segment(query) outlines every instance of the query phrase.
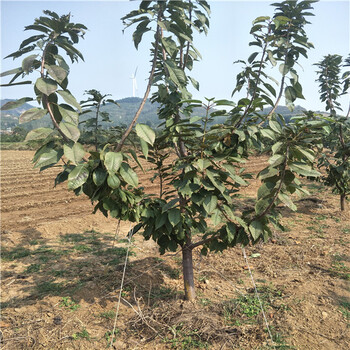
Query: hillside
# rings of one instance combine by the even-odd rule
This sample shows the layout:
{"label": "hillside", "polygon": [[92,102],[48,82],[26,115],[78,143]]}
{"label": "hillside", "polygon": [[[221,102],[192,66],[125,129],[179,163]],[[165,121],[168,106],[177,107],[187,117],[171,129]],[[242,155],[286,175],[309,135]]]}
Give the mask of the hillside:
{"label": "hillside", "polygon": [[[111,123],[101,123],[105,127],[121,125],[128,125],[131,121],[137,110],[141,101],[141,98],[135,97],[128,97],[123,99],[117,100],[119,106],[110,103],[105,105],[101,109],[102,112],[106,112],[110,114]],[[1,130],[11,129],[18,125],[18,120],[21,113],[33,107],[31,104],[26,103],[23,105],[14,109],[6,111],[1,111],[1,122],[0,126]],[[151,104],[150,100],[147,100],[139,118],[139,122],[148,124],[152,127],[156,127],[160,124],[157,115],[158,103]],[[281,114],[288,120],[295,115],[301,114],[306,109],[297,105],[292,113],[286,106],[278,106],[276,112]],[[48,127],[52,125],[49,117],[45,116],[44,118],[21,125],[25,128],[29,130],[40,127]],[[93,112],[85,114],[81,117],[81,121],[85,120],[93,116]],[[200,116],[204,115],[205,111],[201,109],[197,109],[196,114]],[[0,102],[0,106],[12,100],[6,99],[2,99]],[[267,114],[270,109],[266,107],[262,112],[262,114]],[[223,118],[218,118],[217,121],[219,123],[223,122]]]}

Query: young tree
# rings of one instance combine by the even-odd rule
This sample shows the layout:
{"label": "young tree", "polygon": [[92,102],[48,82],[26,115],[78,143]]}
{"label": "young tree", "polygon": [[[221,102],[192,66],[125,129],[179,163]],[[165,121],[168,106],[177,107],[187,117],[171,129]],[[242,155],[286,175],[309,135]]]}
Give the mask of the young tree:
{"label": "young tree", "polygon": [[[337,100],[341,95],[346,93],[349,87],[349,72],[345,72],[341,77],[342,59],[341,55],[328,55],[315,65],[319,68],[318,77],[320,97],[321,101],[326,103],[326,108],[334,119],[330,119],[329,136],[329,141],[327,146],[330,148],[331,153],[323,153],[318,166],[326,168],[327,176],[323,178],[326,185],[333,187],[333,192],[340,195],[340,205],[341,211],[345,211],[345,202],[347,197],[350,193],[350,129],[349,110],[346,117],[342,117],[337,114],[337,110],[341,111],[341,105]],[[349,65],[350,57],[345,62],[345,67]]]}
{"label": "young tree", "polygon": [[101,92],[94,89],[85,91],[85,94],[91,96],[86,100],[80,102],[81,108],[87,108],[92,107],[96,110],[84,109],[81,115],[88,113],[94,113],[94,116],[90,118],[80,122],[80,124],[85,124],[85,128],[88,130],[86,133],[88,137],[92,137],[94,141],[93,144],[97,153],[99,145],[104,141],[106,142],[105,134],[102,129],[102,127],[99,123],[100,118],[104,122],[111,122],[108,112],[104,112],[100,110],[103,105],[104,107],[106,103],[110,103],[118,105],[115,101],[111,99],[107,99],[107,96],[111,96],[108,94],[102,96]]}
{"label": "young tree", "polygon": [[[59,46],[74,58],[82,56],[64,34],[74,27],[74,43],[84,27],[65,21],[68,17],[45,11],[48,17],[40,17],[31,28],[46,32],[48,38],[31,37],[35,47],[43,48],[40,60],[32,60],[25,71],[21,69],[19,75],[26,74],[38,67],[43,67],[41,79],[35,86],[36,95],[43,108],[36,111],[38,117],[49,112],[57,131],[50,129],[32,131],[26,139],[43,139],[43,145],[34,156],[34,165],[42,170],[56,164],[64,154],[66,161],[55,183],[68,180],[68,188],[78,194],[85,193],[95,204],[95,211],[99,210],[105,215],[135,223],[134,233],[141,229],[145,239],[155,239],[161,251],[182,249],[185,298],[190,301],[195,298],[192,257],[194,248],[202,247],[201,252],[220,251],[238,244],[246,245],[268,240],[271,233],[270,224],[280,227],[277,205],[282,203],[295,210],[291,195],[303,192],[298,176],[319,176],[312,167],[316,155],[309,147],[320,146],[320,134],[325,122],[310,114],[289,124],[273,113],[284,92],[286,100],[292,102],[301,95],[301,87],[294,66],[299,54],[306,55],[306,48],[312,47],[303,29],[313,1],[286,1],[273,5],[277,8],[274,17],[259,17],[253,24],[252,32],[259,51],[251,55],[247,62],[253,67],[242,80],[240,89],[247,83],[247,97],[236,102],[211,99],[204,101],[192,100],[188,88],[189,83],[199,89],[199,83],[187,74],[201,55],[193,44],[195,31],[207,33],[209,26],[210,7],[206,1],[142,1],[137,9],[122,18],[127,26],[137,24],[133,37],[136,49],[146,31],[155,33],[151,49],[152,65],[146,92],[134,119],[115,145],[107,144],[99,151],[87,155],[80,144],[75,111],[56,102],[57,94],[67,99],[75,108],[81,108],[63,86],[63,92],[57,89],[61,79],[50,72],[56,71],[50,66],[64,62],[57,52]],[[257,175],[262,181],[254,208],[240,212],[234,201],[241,186],[248,186],[249,178],[241,167],[253,146],[263,149],[265,138],[272,142],[270,164]],[[141,167],[134,149],[125,149],[124,145],[134,126],[141,143],[142,155],[152,164],[154,175],[160,179],[159,194],[145,194],[143,187],[139,187],[137,174],[129,163],[130,154]],[[149,125],[135,124],[153,85],[155,89],[151,100],[160,103],[158,115],[164,129],[157,136]],[[282,76],[281,89],[277,97],[274,89],[264,79],[268,77],[263,70],[269,62],[275,65],[279,60]],[[273,109],[264,123],[258,112],[267,102]],[[205,108],[205,117],[196,117],[195,107]],[[215,118],[227,116],[225,124],[215,126]],[[171,148],[176,152],[168,162],[165,153]],[[68,129],[68,115],[76,123]],[[286,74],[290,75],[290,86],[285,87]],[[24,53],[21,49],[10,56],[18,56]],[[276,95],[275,103],[267,94]],[[44,38],[47,45],[38,44]],[[11,70],[5,74],[18,74]],[[33,112],[25,118],[31,119]]]}

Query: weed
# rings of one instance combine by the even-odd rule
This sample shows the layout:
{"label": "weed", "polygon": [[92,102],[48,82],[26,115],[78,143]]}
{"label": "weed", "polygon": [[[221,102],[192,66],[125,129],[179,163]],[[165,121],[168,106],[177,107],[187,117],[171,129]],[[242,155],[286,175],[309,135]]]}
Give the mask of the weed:
{"label": "weed", "polygon": [[[104,338],[108,341],[106,342],[110,343],[112,336],[113,332],[111,331],[107,331],[104,335]],[[114,333],[113,342],[117,341],[116,340],[117,335],[121,332],[120,331],[118,328],[114,330]]]}
{"label": "weed", "polygon": [[170,288],[169,288],[161,286],[159,288],[153,289],[152,288],[151,297],[153,299],[159,300],[157,299],[165,300],[173,298],[175,295],[176,297],[176,291]]}
{"label": "weed", "polygon": [[51,281],[43,281],[45,282],[38,283],[35,288],[39,294],[51,294],[56,295],[60,293],[61,293],[63,287],[62,283],[55,283]]}
{"label": "weed", "polygon": [[63,277],[67,275],[68,273],[68,271],[66,270],[51,270],[49,273],[54,276],[57,277]]}
{"label": "weed", "polygon": [[204,306],[210,305],[212,302],[210,299],[206,298],[202,298],[200,299],[199,300],[200,304],[202,304]]}
{"label": "weed", "polygon": [[171,348],[174,349],[179,349],[183,350],[192,349],[208,349],[210,345],[206,342],[202,341],[199,335],[198,334],[198,330],[194,329],[193,331],[186,332],[182,330],[182,325],[180,325],[180,328],[174,330],[174,331],[176,335],[173,339],[165,338],[164,340],[166,343],[171,344]]}
{"label": "weed", "polygon": [[71,311],[75,311],[81,306],[78,304],[73,300],[69,297],[68,296],[66,297],[62,297],[60,307],[65,307],[71,310]]}
{"label": "weed", "polygon": [[115,317],[115,311],[111,310],[109,311],[101,312],[99,315],[99,317],[107,319],[114,319]]}
{"label": "weed", "polygon": [[79,245],[75,245],[74,248],[75,250],[83,252],[91,252],[93,249],[90,247],[86,245],[82,244],[77,244]]}
{"label": "weed", "polygon": [[66,235],[62,235],[60,239],[62,243],[63,242],[71,242],[76,243],[81,242],[87,239],[87,237],[85,235],[81,234],[64,234]]}
{"label": "weed", "polygon": [[327,216],[323,215],[319,215],[321,216],[317,216],[316,215],[315,220],[320,221],[327,219]]}
{"label": "weed", "polygon": [[342,300],[340,303],[340,309],[343,315],[348,322],[348,328],[350,325],[350,302],[346,300]]}
{"label": "weed", "polygon": [[30,243],[28,244],[33,245],[38,245],[39,244],[38,240],[35,239],[28,242]]}
{"label": "weed", "polygon": [[24,272],[27,273],[32,273],[39,272],[41,268],[41,265],[39,264],[32,264],[28,266]]}
{"label": "weed", "polygon": [[335,254],[333,257],[331,271],[331,275],[345,280],[350,280],[350,268],[349,268],[345,265],[343,261],[346,257],[338,254]]}
{"label": "weed", "polygon": [[81,339],[85,339],[90,340],[90,335],[86,329],[84,328],[81,332],[77,332],[72,335],[72,337],[74,340]]}
{"label": "weed", "polygon": [[342,229],[342,233],[346,234],[350,234],[350,226],[347,226]]}
{"label": "weed", "polygon": [[2,250],[1,254],[3,261],[11,261],[23,258],[31,255],[32,253],[31,251],[25,248],[21,247],[17,247],[11,250],[2,249]]}

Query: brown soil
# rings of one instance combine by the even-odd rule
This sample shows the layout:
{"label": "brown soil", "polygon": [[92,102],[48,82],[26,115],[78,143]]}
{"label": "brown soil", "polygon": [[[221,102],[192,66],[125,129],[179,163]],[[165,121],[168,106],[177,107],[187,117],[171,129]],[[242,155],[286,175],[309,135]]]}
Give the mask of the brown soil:
{"label": "brown soil", "polygon": [[[120,349],[309,349],[350,349],[350,252],[349,248],[350,226],[349,208],[346,213],[339,212],[339,199],[317,183],[306,183],[312,195],[297,201],[299,211],[295,213],[283,208],[285,232],[275,232],[272,240],[266,244],[246,248],[246,253],[274,341],[272,345],[254,290],[242,249],[238,247],[219,254],[211,254],[202,258],[196,250],[194,258],[197,301],[192,303],[182,301],[181,253],[160,256],[154,243],[136,235],[131,245],[124,286],[116,327],[117,331],[113,348]],[[77,197],[63,185],[53,188],[53,181],[58,169],[50,169],[41,173],[31,168],[32,151],[1,151],[1,165],[2,283],[1,337],[3,349],[104,349],[108,347],[118,300],[126,250],[128,246],[126,235],[131,226],[123,222],[118,233],[116,220],[92,213],[92,207],[86,196]],[[250,205],[259,182],[253,181],[251,186],[242,191],[242,206]],[[255,173],[265,165],[266,158],[253,158],[246,167]],[[156,186],[149,183],[147,174],[140,177],[149,192],[156,191]]]}

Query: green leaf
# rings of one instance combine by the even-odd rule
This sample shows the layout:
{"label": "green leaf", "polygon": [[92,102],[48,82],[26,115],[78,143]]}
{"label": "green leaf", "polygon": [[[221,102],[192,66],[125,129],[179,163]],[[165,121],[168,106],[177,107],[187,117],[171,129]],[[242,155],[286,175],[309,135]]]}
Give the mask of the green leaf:
{"label": "green leaf", "polygon": [[20,124],[25,123],[30,121],[39,119],[46,115],[47,114],[47,110],[45,109],[37,108],[34,108],[30,109],[21,114],[19,118],[19,122]]}
{"label": "green leaf", "polygon": [[270,201],[267,199],[261,199],[256,203],[255,207],[255,211],[257,215],[259,215],[265,211],[267,209],[271,202],[271,199]]}
{"label": "green leaf", "polygon": [[22,68],[23,72],[27,74],[33,70],[34,69],[33,64],[36,59],[36,57],[39,55],[35,54],[27,57],[22,61]]}
{"label": "green leaf", "polygon": [[61,84],[68,74],[66,70],[59,66],[54,65],[48,66],[50,65],[46,65],[45,67],[47,70],[49,74],[54,80],[60,84]]}
{"label": "green leaf", "polygon": [[207,168],[207,167],[211,165],[211,162],[209,160],[205,159],[198,159],[195,164],[196,166],[197,164],[198,170],[202,171]]}
{"label": "green leaf", "polygon": [[181,220],[181,214],[180,210],[176,208],[173,208],[168,211],[168,218],[170,223],[173,227],[177,225]]}
{"label": "green leaf", "polygon": [[155,140],[155,133],[148,125],[144,124],[137,124],[135,128],[135,130],[137,134],[140,138],[148,143],[148,144],[153,145],[153,144]]}
{"label": "green leaf", "polygon": [[45,146],[42,153],[38,156],[36,160],[36,165],[35,163],[34,168],[41,168],[56,164],[60,159],[63,154],[63,152],[62,151],[58,151],[52,148],[46,147]]}
{"label": "green leaf", "polygon": [[284,143],[280,141],[276,143],[271,147],[271,148],[273,152],[273,154],[274,154],[280,150],[284,144]]}
{"label": "green leaf", "polygon": [[205,210],[209,215],[212,214],[215,209],[216,209],[218,201],[217,197],[212,195],[206,196],[203,202],[203,207]]}
{"label": "green leaf", "polygon": [[66,137],[75,142],[78,141],[78,140],[80,136],[80,132],[77,126],[71,123],[65,122],[61,122],[59,125],[59,126],[61,130],[65,135]]}
{"label": "green leaf", "polygon": [[148,159],[149,148],[147,142],[146,142],[142,139],[140,139],[140,143],[142,152],[146,159]]}
{"label": "green leaf", "polygon": [[128,164],[123,162],[121,165],[120,170],[120,174],[124,180],[126,182],[130,185],[134,187],[137,187],[138,185],[138,178],[136,173],[132,170]]}
{"label": "green leaf", "polygon": [[237,230],[236,232],[236,227],[233,223],[229,222],[226,225],[227,239],[229,244],[230,243],[234,240]]}
{"label": "green leaf", "polygon": [[293,102],[295,101],[297,97],[297,93],[295,89],[293,87],[289,86],[288,85],[285,89],[284,94],[285,94],[285,98],[289,101]]}
{"label": "green leaf", "polygon": [[175,206],[179,201],[179,198],[176,198],[171,200],[162,207],[162,213],[164,213]]}
{"label": "green leaf", "polygon": [[275,168],[269,167],[267,167],[258,173],[258,178],[260,178],[262,180],[272,177],[278,174],[279,172],[279,170]]}
{"label": "green leaf", "polygon": [[296,205],[295,205],[289,196],[283,193],[279,193],[278,196],[279,199],[291,209],[291,210],[296,211],[297,209]]}
{"label": "green leaf", "polygon": [[317,171],[312,169],[311,166],[308,165],[304,163],[294,162],[296,163],[289,164],[289,166],[290,170],[304,176],[318,177],[322,174]]}
{"label": "green leaf", "polygon": [[122,153],[118,152],[107,152],[105,156],[104,164],[107,170],[110,174],[114,174],[117,173],[121,165],[123,160],[123,156]]}
{"label": "green leaf", "polygon": [[266,137],[272,139],[270,140],[275,140],[276,136],[274,131],[270,129],[261,129],[260,131],[263,137]]}
{"label": "green leaf", "polygon": [[72,124],[78,126],[79,120],[79,116],[78,114],[71,106],[63,104],[59,104],[61,105],[57,105],[57,107],[64,121]]}
{"label": "green leaf", "polygon": [[49,136],[54,133],[54,130],[50,128],[37,128],[39,129],[30,130],[25,139],[26,142],[30,141],[46,139]]}
{"label": "green leaf", "polygon": [[2,106],[1,105],[1,110],[8,110],[13,109],[19,107],[25,103],[29,101],[33,101],[33,98],[25,97],[17,100],[11,101],[10,101],[6,103]]}
{"label": "green leaf", "polygon": [[58,87],[55,81],[51,79],[47,78],[38,78],[35,84],[35,87],[41,92],[45,95],[49,96],[51,94],[56,91]]}
{"label": "green leaf", "polygon": [[306,150],[300,147],[296,146],[295,145],[295,149],[308,159],[311,163],[312,162],[315,160],[315,155],[313,151],[311,150]]}
{"label": "green leaf", "polygon": [[67,103],[78,109],[81,113],[82,110],[80,105],[76,100],[72,94],[67,90],[63,91],[64,90],[58,90],[57,92],[65,101]]}
{"label": "green leaf", "polygon": [[121,183],[117,175],[113,174],[109,174],[107,180],[107,185],[113,189],[119,188]]}
{"label": "green leaf", "polygon": [[259,221],[254,220],[249,226],[249,230],[252,235],[253,239],[256,240],[260,237],[259,236],[263,234],[263,226],[261,222]]}
{"label": "green leaf", "polygon": [[72,170],[68,176],[68,189],[72,190],[76,189],[84,184],[87,180],[89,176],[89,170],[87,169],[85,164],[82,164],[77,166]]}
{"label": "green leaf", "polygon": [[212,222],[214,226],[215,226],[219,225],[222,221],[222,217],[221,213],[219,209],[215,209],[212,214],[211,217]]}
{"label": "green leaf", "polygon": [[4,72],[0,74],[0,78],[1,77],[9,75],[19,74],[23,72],[22,68],[20,67],[18,68],[17,68],[10,70]]}
{"label": "green leaf", "polygon": [[269,125],[272,130],[279,134],[283,133],[282,132],[282,129],[280,123],[275,120],[269,120]]}
{"label": "green leaf", "polygon": [[266,197],[270,197],[273,195],[273,191],[276,185],[276,183],[272,182],[265,182],[259,187],[257,195],[258,195],[258,199],[264,198]]}
{"label": "green leaf", "polygon": [[96,186],[101,186],[104,182],[107,176],[107,174],[105,170],[101,168],[97,168],[93,173],[93,182],[94,182]]}
{"label": "green leaf", "polygon": [[268,161],[271,166],[275,167],[281,164],[285,161],[286,157],[285,155],[276,154],[271,157],[270,157]]}
{"label": "green leaf", "polygon": [[65,157],[73,163],[77,165],[84,157],[86,152],[85,151],[82,145],[78,143],[74,143],[72,146],[66,144],[63,146],[64,152]]}
{"label": "green leaf", "polygon": [[282,63],[279,67],[279,71],[280,71],[282,75],[284,75],[288,74],[288,73],[290,69],[291,68],[287,65]]}

